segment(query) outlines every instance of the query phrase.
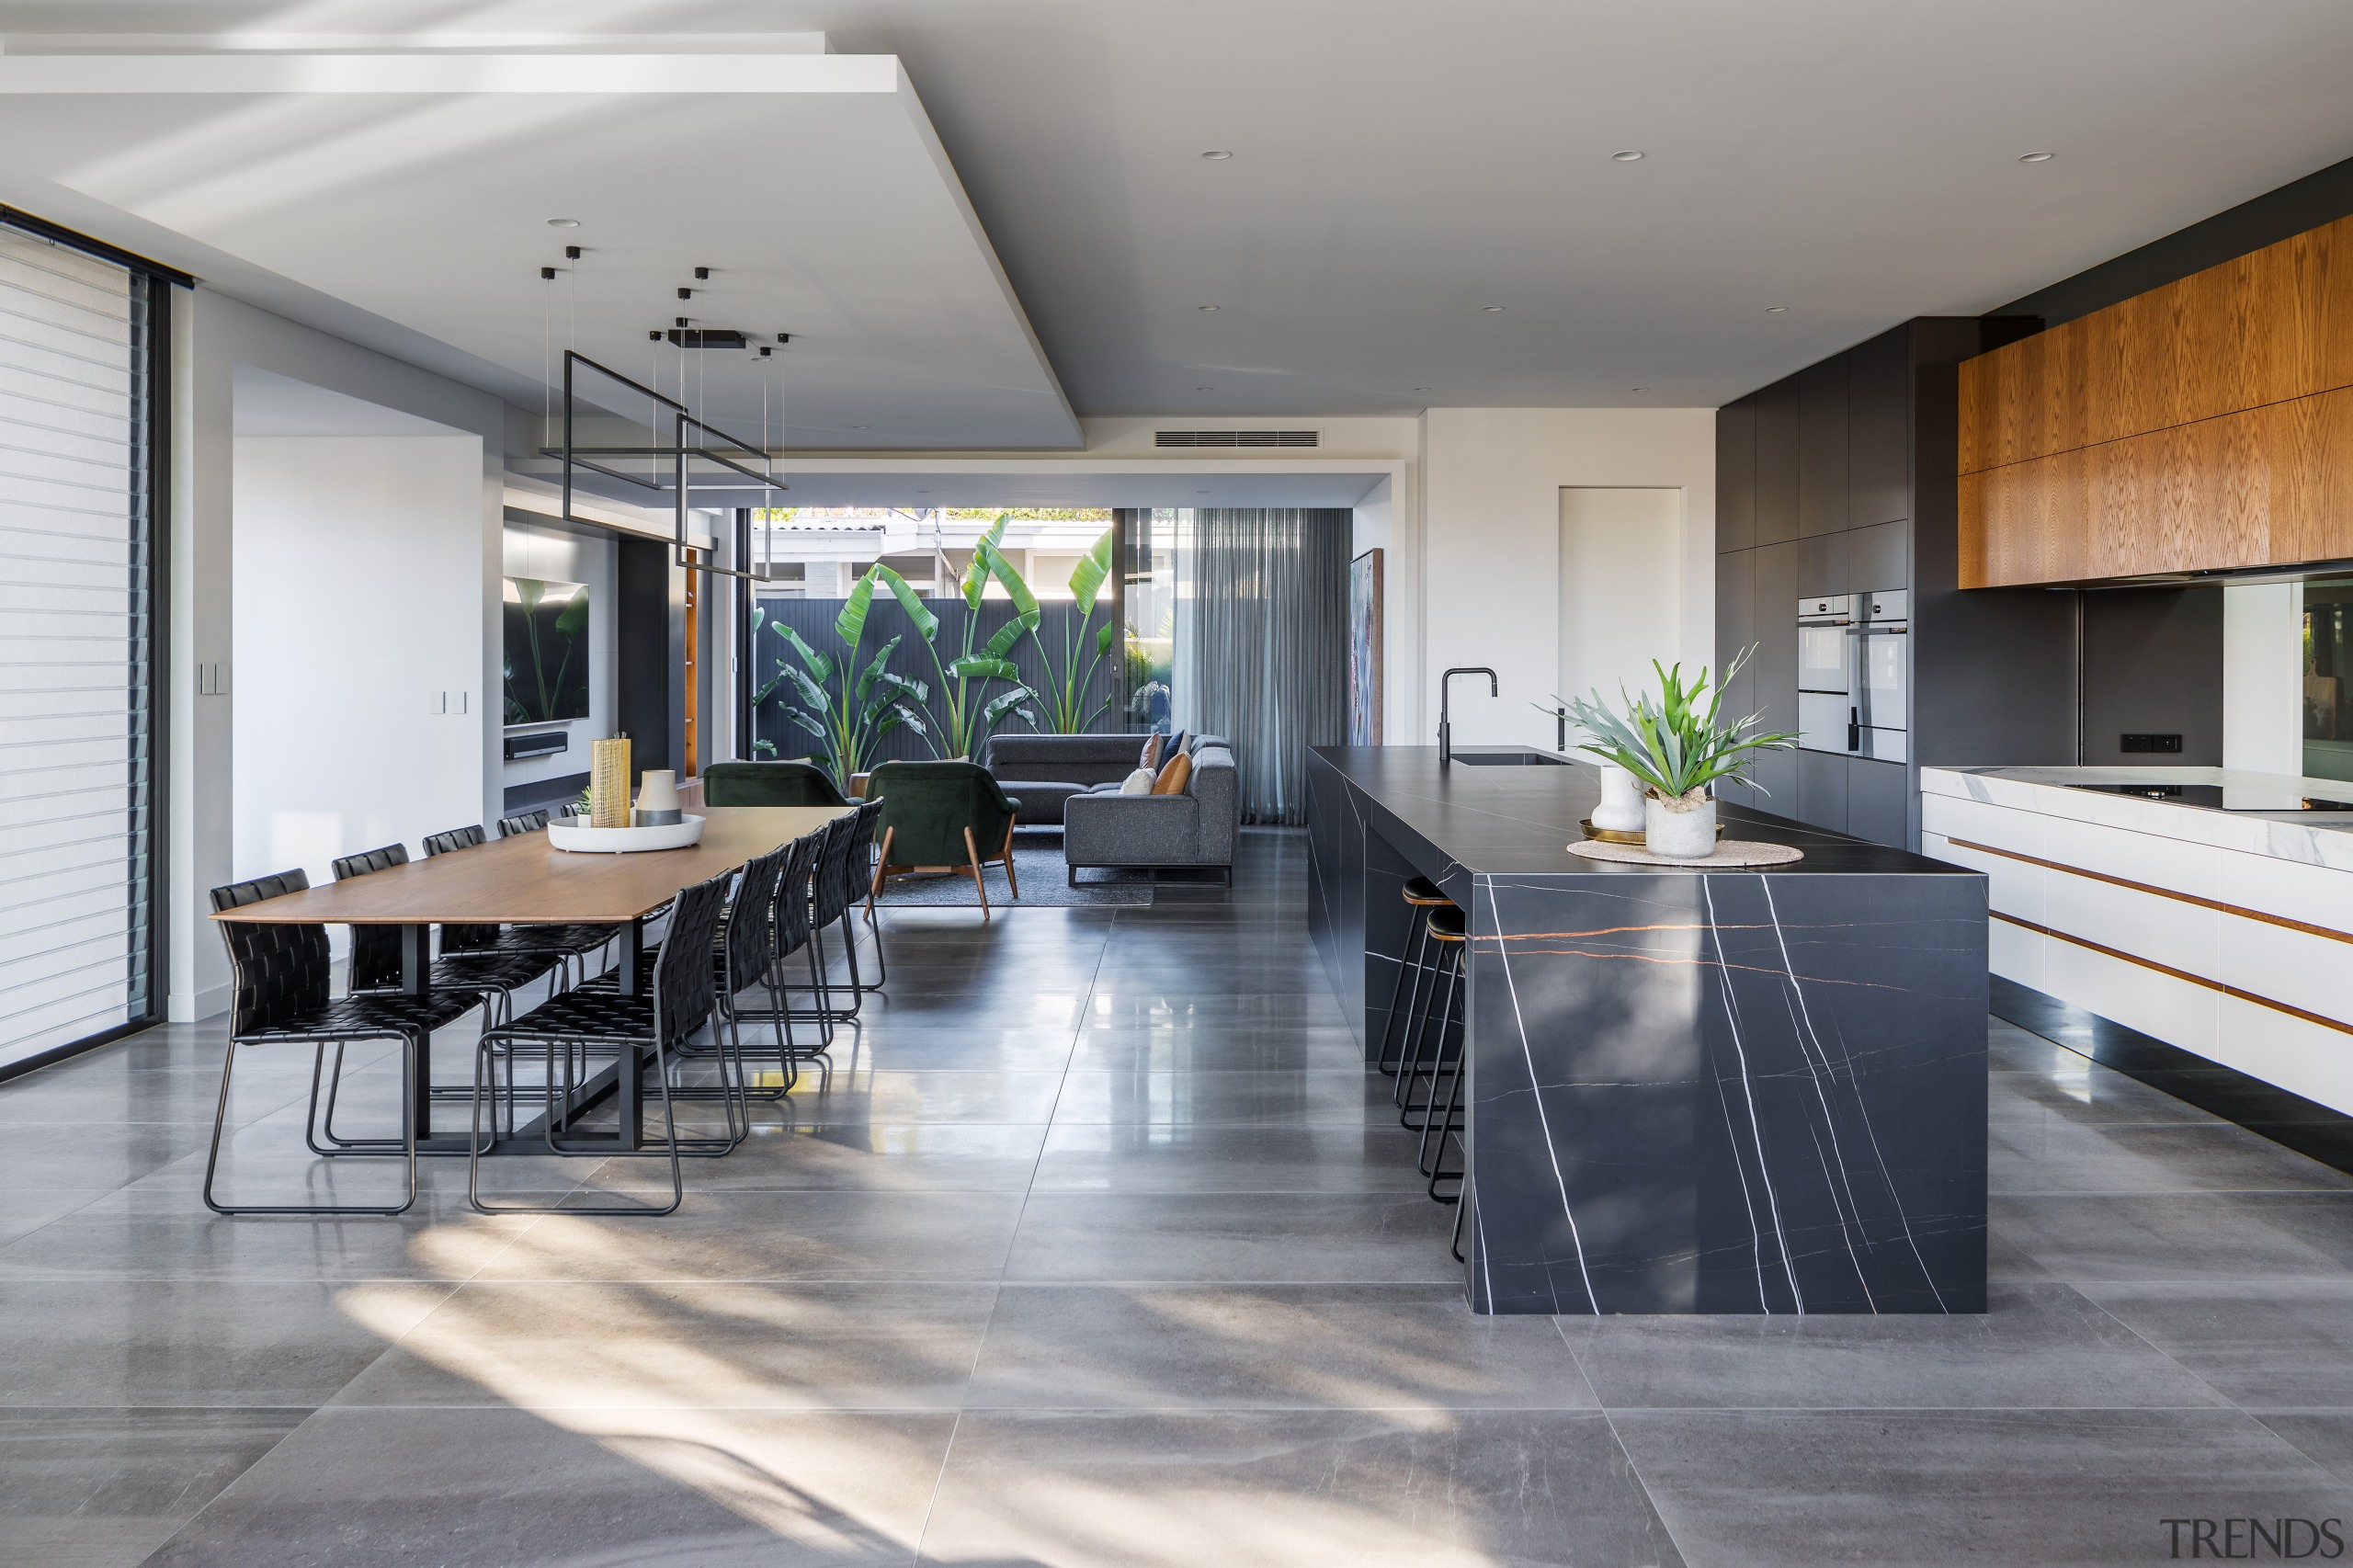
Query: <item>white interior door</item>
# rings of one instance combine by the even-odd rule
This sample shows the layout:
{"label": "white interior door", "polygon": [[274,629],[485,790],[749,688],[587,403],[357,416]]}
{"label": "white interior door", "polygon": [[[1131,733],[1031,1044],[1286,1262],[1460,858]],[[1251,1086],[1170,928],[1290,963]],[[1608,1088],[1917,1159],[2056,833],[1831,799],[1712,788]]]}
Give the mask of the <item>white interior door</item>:
{"label": "white interior door", "polygon": [[1558,695],[1574,699],[1597,688],[1611,706],[1619,704],[1620,683],[1635,695],[1656,687],[1652,660],[1672,666],[1683,643],[1684,492],[1677,487],[1564,487],[1561,490]]}

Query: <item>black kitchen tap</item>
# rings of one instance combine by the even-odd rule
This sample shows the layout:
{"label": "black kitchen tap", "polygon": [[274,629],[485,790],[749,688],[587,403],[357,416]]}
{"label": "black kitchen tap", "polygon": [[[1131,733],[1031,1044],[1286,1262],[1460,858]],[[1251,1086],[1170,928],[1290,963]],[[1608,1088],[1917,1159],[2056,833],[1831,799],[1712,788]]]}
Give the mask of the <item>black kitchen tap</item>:
{"label": "black kitchen tap", "polygon": [[1458,675],[1485,675],[1490,681],[1491,696],[1499,695],[1499,684],[1495,671],[1485,666],[1449,668],[1441,678],[1441,719],[1438,733],[1441,767],[1450,766],[1451,747],[1449,707],[1450,680]]}

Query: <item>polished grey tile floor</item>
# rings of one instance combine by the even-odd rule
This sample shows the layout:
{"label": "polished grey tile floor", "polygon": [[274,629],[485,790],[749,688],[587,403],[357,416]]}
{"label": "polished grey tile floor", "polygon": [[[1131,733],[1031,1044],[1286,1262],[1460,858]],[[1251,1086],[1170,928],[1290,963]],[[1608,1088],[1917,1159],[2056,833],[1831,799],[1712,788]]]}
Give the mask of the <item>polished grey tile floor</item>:
{"label": "polished grey tile floor", "polygon": [[[1234,894],[1165,892],[1151,907],[890,911],[892,986],[838,1046],[830,1085],[807,1084],[732,1158],[689,1166],[687,1206],[673,1218],[485,1217],[466,1208],[461,1166],[429,1163],[418,1210],[398,1221],[222,1221],[197,1200],[222,1050],[219,1028],[164,1028],[0,1087],[0,1564],[1341,1564],[2144,1563],[2169,1560],[2166,1518],[2353,1519],[2353,1181],[2007,1026],[1993,1024],[1991,1311],[1969,1319],[1477,1319],[1463,1309],[1444,1211],[1423,1198],[1380,1079],[1369,1080],[1304,936],[1304,848],[1297,835],[1251,833]],[[314,1162],[299,1141],[309,1065],[291,1055],[242,1068],[225,1178],[247,1197],[382,1193],[389,1169]],[[643,1164],[510,1159],[489,1167],[500,1194],[648,1193],[662,1173]],[[382,1117],[395,1081],[381,1051],[357,1066],[347,1115]]]}

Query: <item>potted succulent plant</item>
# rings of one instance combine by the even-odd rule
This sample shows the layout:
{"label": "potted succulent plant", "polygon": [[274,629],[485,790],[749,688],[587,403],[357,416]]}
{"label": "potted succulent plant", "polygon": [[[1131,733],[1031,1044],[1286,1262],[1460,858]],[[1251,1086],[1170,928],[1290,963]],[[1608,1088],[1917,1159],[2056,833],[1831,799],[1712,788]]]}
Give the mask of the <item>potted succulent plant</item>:
{"label": "potted succulent plant", "polygon": [[[1730,777],[1756,785],[1744,771],[1758,751],[1793,748],[1795,734],[1758,731],[1761,715],[1752,714],[1728,725],[1719,719],[1722,683],[1711,691],[1705,667],[1687,686],[1677,665],[1669,670],[1654,662],[1661,689],[1634,698],[1620,690],[1626,710],[1621,714],[1605,706],[1598,692],[1565,704],[1570,715],[1591,737],[1577,748],[1625,769],[1644,788],[1644,847],[1664,858],[1699,859],[1713,852],[1717,838],[1717,806],[1711,786]],[[1728,684],[1756,650],[1754,643],[1733,661],[1722,679]]]}

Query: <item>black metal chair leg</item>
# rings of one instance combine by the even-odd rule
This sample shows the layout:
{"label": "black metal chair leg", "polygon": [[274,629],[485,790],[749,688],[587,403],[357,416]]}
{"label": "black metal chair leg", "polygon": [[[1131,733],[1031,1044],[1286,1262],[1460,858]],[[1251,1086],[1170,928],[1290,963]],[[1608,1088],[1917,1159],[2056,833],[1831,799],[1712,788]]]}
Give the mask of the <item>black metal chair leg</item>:
{"label": "black metal chair leg", "polygon": [[[1439,1020],[1437,1046],[1429,1061],[1427,1095],[1420,1105],[1420,1119],[1412,1119],[1410,1098],[1406,1117],[1400,1119],[1404,1127],[1422,1133],[1421,1150],[1417,1154],[1417,1168],[1426,1165],[1428,1129],[1438,1118],[1439,1079],[1450,1062],[1448,1051],[1453,1031],[1455,1006],[1461,984],[1459,969],[1449,973],[1447,1001]],[[1454,1057],[1459,1062],[1459,1045]]]}
{"label": "black metal chair leg", "polygon": [[1389,1062],[1389,1040],[1395,1031],[1399,1017],[1398,1005],[1404,994],[1408,971],[1413,973],[1416,995],[1420,987],[1421,969],[1428,942],[1427,913],[1421,907],[1413,906],[1414,933],[1408,947],[1408,956],[1402,959],[1384,1023],[1384,1030],[1376,1057],[1376,1066],[1385,1075],[1395,1076],[1403,1061],[1402,1046],[1396,1065]]}
{"label": "black metal chair leg", "polygon": [[[228,1046],[201,1197],[209,1210],[225,1216],[261,1215],[315,1217],[388,1217],[401,1215],[413,1207],[418,1190],[413,1097],[410,1089],[412,1064],[419,1045],[412,1037],[402,1036],[404,1050],[401,1110],[404,1137],[396,1142],[403,1147],[405,1158],[406,1184],[404,1199],[398,1206],[292,1205],[278,1206],[223,1205],[214,1196],[218,1159],[231,1093],[234,1060],[240,1046],[233,1040]],[[313,1101],[314,1105],[321,1059],[314,1059]]]}
{"label": "black metal chair leg", "polygon": [[[1451,1011],[1452,952],[1450,949],[1443,954],[1437,972],[1432,977],[1432,990],[1416,1015],[1412,1056],[1401,1064],[1395,1100],[1401,1109],[1400,1125],[1416,1131],[1421,1124],[1415,1119],[1414,1085],[1421,1080],[1426,1059],[1432,1062],[1431,1099],[1435,1097],[1436,1062],[1442,1060],[1446,1041],[1444,1029],[1440,1029],[1436,1052],[1427,1050],[1430,1032],[1430,1006],[1438,1002],[1438,989],[1441,984],[1449,987],[1448,1013]],[[1419,1108],[1426,1119],[1428,1108],[1427,1101]]]}
{"label": "black metal chair leg", "polygon": [[[1449,1176],[1459,1177],[1461,1173],[1443,1173],[1446,1140],[1455,1136],[1459,1145],[1462,1124],[1460,1119],[1463,1081],[1467,1074],[1467,1062],[1465,1051],[1458,1045],[1448,1102],[1443,1112],[1425,1116],[1422,1150],[1417,1158],[1417,1169],[1429,1178],[1428,1196],[1442,1203],[1455,1200],[1439,1195],[1437,1189],[1439,1180]],[[1435,1101],[1436,1082],[1433,1078],[1432,1094]]]}

